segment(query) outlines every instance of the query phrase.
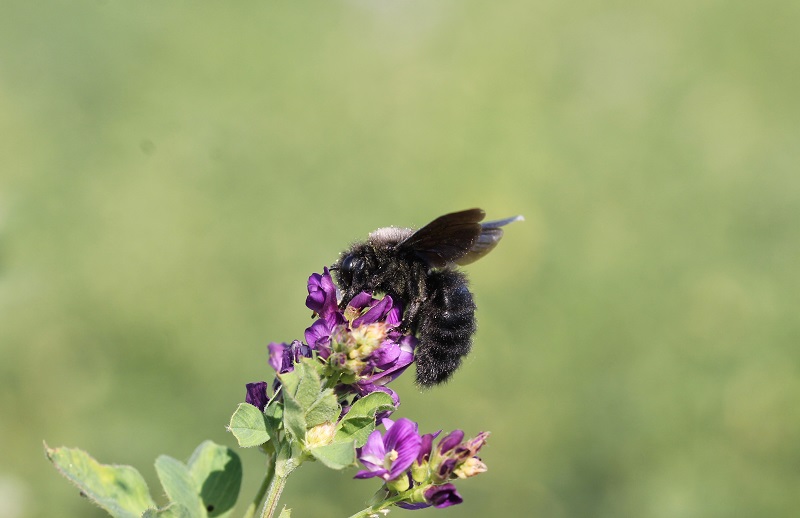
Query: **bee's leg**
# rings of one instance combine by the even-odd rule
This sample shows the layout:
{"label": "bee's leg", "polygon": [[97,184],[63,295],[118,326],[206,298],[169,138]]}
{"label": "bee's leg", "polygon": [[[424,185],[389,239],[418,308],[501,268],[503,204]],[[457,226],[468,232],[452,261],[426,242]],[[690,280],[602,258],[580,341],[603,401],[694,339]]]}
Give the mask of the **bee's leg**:
{"label": "bee's leg", "polygon": [[418,298],[411,301],[411,303],[404,309],[403,320],[399,328],[401,332],[405,333],[410,332],[416,332],[417,325],[419,321],[420,314],[426,300],[423,299]]}
{"label": "bee's leg", "polygon": [[406,286],[406,291],[410,300],[404,301],[406,305],[403,316],[403,321],[400,327],[401,332],[411,332],[416,333],[420,319],[424,317],[422,312],[428,301],[429,293],[427,275],[427,270],[421,267],[411,272]]}

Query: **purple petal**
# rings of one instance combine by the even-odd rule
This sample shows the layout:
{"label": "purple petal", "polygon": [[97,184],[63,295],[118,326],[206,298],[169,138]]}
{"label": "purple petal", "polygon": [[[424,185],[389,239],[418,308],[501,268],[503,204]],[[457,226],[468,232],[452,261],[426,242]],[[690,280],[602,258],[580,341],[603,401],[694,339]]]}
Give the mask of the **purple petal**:
{"label": "purple petal", "polygon": [[384,298],[373,303],[371,308],[363,315],[355,319],[352,324],[353,327],[375,323],[383,319],[388,311],[392,306],[392,298],[387,294]]}
{"label": "purple petal", "polygon": [[440,441],[438,445],[438,449],[440,453],[445,453],[451,450],[461,443],[464,436],[464,432],[462,430],[456,429],[449,434]]}
{"label": "purple petal", "polygon": [[359,450],[359,461],[363,464],[371,471],[383,470],[384,460],[386,455],[386,451],[383,438],[379,430],[374,430],[369,436],[364,446]]}
{"label": "purple petal", "polygon": [[269,363],[277,373],[284,373],[293,370],[291,354],[287,354],[289,350],[290,346],[284,343],[271,342],[268,346],[269,354]]}
{"label": "purple petal", "polygon": [[337,316],[344,320],[338,312],[327,318],[321,318],[316,320],[310,327],[305,330],[305,338],[310,347],[320,352],[320,356],[325,360],[330,354],[331,335],[338,326],[338,321]]}
{"label": "purple petal", "polygon": [[292,358],[295,363],[300,361],[301,358],[309,358],[313,357],[312,350],[308,345],[304,344],[298,340],[294,340],[290,345],[290,349],[292,353]]}
{"label": "purple petal", "polygon": [[398,303],[396,301],[387,314],[385,320],[386,324],[391,327],[395,327],[399,326],[402,320],[402,306]]}
{"label": "purple petal", "polygon": [[394,451],[398,455],[392,463],[387,481],[392,480],[403,474],[417,458],[422,440],[417,431],[417,424],[406,418],[401,418],[391,426],[384,437],[385,451]]}
{"label": "purple petal", "polygon": [[262,381],[260,382],[250,383],[246,384],[247,393],[246,396],[246,402],[257,407],[262,411],[264,410],[269,400],[267,393],[267,389],[268,385],[267,382]]}
{"label": "purple petal", "polygon": [[432,445],[433,441],[442,431],[440,430],[432,434],[423,434],[420,449],[417,459],[417,463],[421,464],[429,459],[432,451]]}
{"label": "purple petal", "polygon": [[423,502],[417,503],[398,502],[398,503],[394,504],[404,509],[411,510],[417,510],[426,508],[431,506],[431,504]]}
{"label": "purple petal", "polygon": [[310,347],[295,339],[291,344],[279,343],[273,342],[268,345],[269,355],[269,364],[280,374],[291,372],[294,368],[294,363],[299,361],[301,357],[312,358],[312,351]]}
{"label": "purple petal", "polygon": [[326,317],[338,310],[336,292],[336,287],[332,279],[327,267],[325,267],[322,275],[315,273],[309,277],[307,286],[308,292],[308,296],[306,300],[306,306],[322,316]]}
{"label": "purple petal", "polygon": [[424,495],[427,501],[437,508],[443,508],[462,503],[463,499],[457,491],[455,486],[450,483],[439,486],[434,486],[425,491]]}
{"label": "purple petal", "polygon": [[375,477],[384,477],[388,473],[386,469],[381,468],[374,470],[362,470],[357,473],[353,478],[359,479],[363,479]]}
{"label": "purple petal", "polygon": [[377,350],[373,351],[368,360],[380,369],[385,369],[392,366],[393,364],[398,358],[402,351],[400,345],[386,340]]}
{"label": "purple petal", "polygon": [[399,354],[392,364],[385,364],[380,367],[385,370],[369,378],[370,382],[381,385],[386,384],[395,379],[403,373],[405,369],[413,363],[414,359],[414,349],[416,345],[416,339],[412,336],[408,335],[403,338],[400,343],[394,345],[399,345]]}
{"label": "purple petal", "polygon": [[357,295],[348,303],[348,307],[352,307],[359,311],[366,307],[371,303],[373,299],[371,293],[366,292],[362,292]]}
{"label": "purple petal", "polygon": [[453,472],[456,468],[459,463],[459,459],[453,458],[446,458],[438,467],[436,473],[439,479],[443,481],[449,479]]}

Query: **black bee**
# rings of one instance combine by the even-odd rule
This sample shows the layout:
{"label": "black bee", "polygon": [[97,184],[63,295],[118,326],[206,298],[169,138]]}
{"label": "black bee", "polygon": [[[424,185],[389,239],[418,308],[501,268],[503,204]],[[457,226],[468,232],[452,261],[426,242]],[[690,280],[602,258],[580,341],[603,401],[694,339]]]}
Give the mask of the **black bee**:
{"label": "black bee", "polygon": [[371,233],[367,241],[355,244],[341,254],[340,258],[332,268],[342,296],[341,307],[345,308],[352,298],[362,291],[381,292],[400,300],[406,305],[401,329],[415,333],[420,341],[416,350],[417,384],[428,387],[446,381],[459,366],[463,357],[469,353],[476,324],[474,313],[476,308],[465,275],[454,266],[468,264],[482,257],[495,247],[503,235],[502,226],[524,219],[520,216],[480,224],[486,215],[483,210],[475,208],[441,216],[418,230],[393,227],[381,228]]}

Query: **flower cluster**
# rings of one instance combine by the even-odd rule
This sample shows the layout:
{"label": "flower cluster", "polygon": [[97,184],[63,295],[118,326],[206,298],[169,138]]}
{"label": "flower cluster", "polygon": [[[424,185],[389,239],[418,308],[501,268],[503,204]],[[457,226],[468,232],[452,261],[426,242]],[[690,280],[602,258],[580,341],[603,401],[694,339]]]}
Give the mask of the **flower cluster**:
{"label": "flower cluster", "polygon": [[387,431],[384,435],[378,430],[373,431],[365,444],[359,451],[359,459],[366,469],[359,471],[355,478],[381,477],[384,481],[388,499],[399,506],[408,509],[420,509],[432,506],[441,508],[462,503],[462,498],[450,480],[471,477],[487,470],[477,454],[490,434],[484,431],[474,438],[464,441],[464,431],[455,430],[440,440],[435,449],[432,444],[440,432],[419,436],[417,423],[405,418],[395,422],[384,418],[382,422]]}
{"label": "flower cluster", "polygon": [[[305,331],[303,341],[269,344],[269,363],[277,374],[272,387],[265,381],[248,384],[246,401],[267,415],[270,428],[264,430],[259,441],[271,441],[264,451],[292,451],[298,466],[304,459],[314,458],[335,469],[342,469],[359,461],[365,466],[354,478],[363,479],[377,477],[383,480],[383,499],[356,516],[367,516],[394,505],[408,509],[440,508],[462,503],[462,498],[452,481],[481,473],[487,469],[477,454],[490,434],[484,432],[466,441],[462,430],[456,430],[434,443],[441,432],[419,435],[417,423],[405,418],[394,421],[387,417],[399,406],[399,396],[386,385],[402,374],[413,362],[417,339],[411,334],[402,331],[403,305],[391,296],[362,292],[342,307],[329,271],[326,267],[322,273],[309,276],[306,304],[316,318]],[[280,444],[292,441],[297,445],[287,450]],[[376,429],[378,422],[384,426],[385,434]],[[252,421],[246,421],[246,428],[250,434]]]}
{"label": "flower cluster", "polygon": [[[309,277],[306,305],[318,317],[305,332],[305,343],[295,340],[290,343],[280,343],[274,342],[269,344],[269,363],[278,374],[291,372],[300,358],[318,358],[323,364],[323,375],[341,396],[355,395],[361,397],[376,391],[387,392],[398,406],[400,397],[386,385],[404,372],[413,362],[417,339],[412,335],[403,333],[398,329],[402,319],[402,306],[389,295],[378,298],[364,291],[352,299],[344,310],[339,308],[336,287],[326,267],[323,274],[314,274]],[[268,400],[266,382],[247,384],[247,402],[263,410]]]}
{"label": "flower cluster", "polygon": [[[322,275],[314,274],[309,279],[306,306],[320,316],[305,332],[305,338],[310,347],[318,352],[319,357],[326,360],[327,375],[337,379],[340,385],[349,386],[352,391],[361,396],[380,389],[403,373],[414,360],[414,352],[417,342],[413,335],[402,333],[399,329],[402,318],[402,305],[387,294],[380,299],[365,291],[354,297],[343,311],[338,308],[336,297],[336,289],[326,267]],[[396,394],[390,391],[395,399]]]}

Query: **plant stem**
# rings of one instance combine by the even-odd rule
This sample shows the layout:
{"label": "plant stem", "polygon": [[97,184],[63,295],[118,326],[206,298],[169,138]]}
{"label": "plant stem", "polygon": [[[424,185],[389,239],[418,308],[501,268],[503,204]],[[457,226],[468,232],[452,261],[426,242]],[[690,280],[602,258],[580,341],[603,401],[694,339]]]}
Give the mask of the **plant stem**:
{"label": "plant stem", "polygon": [[288,476],[275,475],[275,469],[272,470],[273,475],[270,482],[266,501],[260,518],[272,518],[273,515],[277,507],[278,502],[285,485]]}
{"label": "plant stem", "polygon": [[273,454],[269,459],[267,463],[267,472],[263,481],[255,497],[247,509],[243,518],[253,518],[256,512],[264,498],[268,488],[271,484],[275,473],[275,455]]}
{"label": "plant stem", "polygon": [[350,516],[349,518],[365,518],[377,513],[391,506],[397,502],[405,499],[407,493],[402,493],[381,502],[377,505],[371,506],[361,511]]}

